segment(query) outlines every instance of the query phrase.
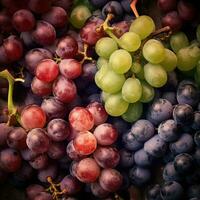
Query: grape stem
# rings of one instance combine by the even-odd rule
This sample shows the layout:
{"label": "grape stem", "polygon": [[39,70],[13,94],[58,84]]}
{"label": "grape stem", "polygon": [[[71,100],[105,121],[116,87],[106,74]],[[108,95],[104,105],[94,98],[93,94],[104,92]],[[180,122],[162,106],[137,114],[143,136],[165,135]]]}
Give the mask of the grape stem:
{"label": "grape stem", "polygon": [[17,112],[17,108],[14,104],[13,99],[14,83],[17,82],[24,82],[24,80],[20,78],[14,78],[10,73],[8,70],[4,70],[0,72],[0,77],[4,78],[5,80],[6,78],[9,84],[8,93],[8,114],[9,116],[7,124],[10,125],[11,121],[15,119],[16,120],[20,123],[19,116]]}
{"label": "grape stem", "polygon": [[83,51],[81,51],[77,52],[83,56],[83,59],[79,62],[82,64],[87,60],[92,61],[93,60],[91,56],[90,58],[87,54],[88,46],[85,42],[83,46]]}
{"label": "grape stem", "polygon": [[130,5],[131,8],[136,18],[140,17],[139,16],[138,12],[136,8],[136,5],[138,0],[133,0]]}

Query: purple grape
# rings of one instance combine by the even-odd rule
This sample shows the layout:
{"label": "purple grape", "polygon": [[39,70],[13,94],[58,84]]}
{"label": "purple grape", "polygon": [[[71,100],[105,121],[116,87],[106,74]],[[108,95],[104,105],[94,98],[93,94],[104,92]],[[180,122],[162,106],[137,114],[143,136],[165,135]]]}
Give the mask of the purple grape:
{"label": "purple grape", "polygon": [[133,166],[135,162],[134,161],[134,153],[131,152],[125,149],[121,149],[119,153],[120,153],[120,160],[119,165],[123,168],[128,168]]}
{"label": "purple grape", "polygon": [[161,189],[160,185],[157,184],[152,186],[148,189],[147,193],[146,198],[147,196],[147,200],[162,200],[160,193],[160,189]]}

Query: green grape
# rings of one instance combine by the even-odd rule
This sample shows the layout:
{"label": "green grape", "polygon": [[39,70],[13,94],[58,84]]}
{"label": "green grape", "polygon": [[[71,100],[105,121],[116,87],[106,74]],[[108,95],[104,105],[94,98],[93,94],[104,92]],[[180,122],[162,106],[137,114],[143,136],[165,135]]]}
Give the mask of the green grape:
{"label": "green grape", "polygon": [[133,73],[137,74],[141,72],[142,68],[141,64],[138,62],[133,62],[131,68],[132,73]]}
{"label": "green grape", "polygon": [[106,92],[112,94],[120,91],[125,81],[126,80],[124,75],[120,74],[116,74],[112,69],[109,69],[106,74],[105,73],[101,80],[101,89]]}
{"label": "green grape", "polygon": [[196,46],[192,46],[184,48],[183,48],[178,51],[177,55],[178,63],[177,61],[177,66],[180,71],[187,71],[191,70],[197,65],[198,61],[200,58],[200,48],[199,48]]}
{"label": "green grape", "polygon": [[120,47],[130,52],[134,52],[134,51],[138,50],[141,44],[141,40],[138,34],[137,34],[133,32],[128,32],[124,33],[120,38],[119,41]]}
{"label": "green grape", "polygon": [[200,25],[197,26],[196,35],[198,42],[200,42]]}
{"label": "green grape", "polygon": [[104,58],[100,57],[99,57],[97,61],[97,65],[98,71],[102,66],[107,65],[108,67],[108,60]]}
{"label": "green grape", "polygon": [[189,41],[185,33],[181,32],[180,32],[173,34],[170,38],[170,45],[173,51],[176,53],[181,49],[185,47],[189,46]]}
{"label": "green grape", "polygon": [[147,82],[152,86],[157,88],[161,87],[165,85],[167,81],[167,74],[165,70],[164,70],[162,66],[157,64],[157,65],[149,63],[144,66],[144,75]]}
{"label": "green grape", "polygon": [[145,79],[144,74],[144,68],[142,67],[140,72],[134,75],[138,78],[138,79],[143,80]]}
{"label": "green grape", "polygon": [[105,76],[109,70],[109,67],[107,65],[103,65],[100,69],[95,75],[95,82],[98,87],[102,89],[102,81]]}
{"label": "green grape", "polygon": [[149,102],[153,99],[155,95],[155,91],[153,87],[146,82],[144,81],[141,82],[142,88],[142,95],[140,101],[144,103],[148,103]]}
{"label": "green grape", "polygon": [[110,55],[115,51],[118,49],[118,45],[117,44],[112,38],[108,37],[104,37],[100,39],[99,39],[96,44],[95,47],[96,53],[101,57],[106,58],[104,59],[109,59]]}
{"label": "green grape", "polygon": [[130,31],[133,32],[134,32],[139,35],[142,40],[149,36],[155,29],[155,24],[152,18],[148,16],[144,15],[142,16],[141,16],[135,19],[132,23],[130,27]]}
{"label": "green grape", "polygon": [[103,91],[101,93],[101,99],[105,102],[111,94],[107,93]]}
{"label": "green grape", "polygon": [[92,15],[89,9],[84,5],[79,5],[75,7],[72,11],[70,17],[70,21],[71,23],[74,27],[79,29],[83,27],[87,19]]}
{"label": "green grape", "polygon": [[125,82],[122,88],[122,95],[123,99],[129,103],[134,103],[138,101],[141,98],[142,94],[142,87],[140,82],[139,79],[133,78],[128,78]]}
{"label": "green grape", "polygon": [[130,104],[123,100],[123,99],[121,95],[121,93],[116,93],[118,94],[111,94],[107,99],[105,103],[105,109],[108,114],[112,116],[120,116],[125,113],[128,108],[129,105]]}
{"label": "green grape", "polygon": [[143,112],[143,104],[140,102],[135,102],[137,103],[129,104],[129,106],[127,110],[122,116],[123,119],[128,122],[132,123],[138,120],[141,116]]}
{"label": "green grape", "polygon": [[171,72],[172,71],[176,68],[177,64],[177,58],[176,54],[172,51],[168,49],[165,49],[165,56],[164,60],[160,63],[167,72]]}
{"label": "green grape", "polygon": [[160,41],[153,39],[148,40],[144,45],[143,48],[142,52],[143,50],[143,55],[146,60],[152,63],[157,64],[163,61],[165,57],[165,49],[161,42],[158,42]]}
{"label": "green grape", "polygon": [[200,78],[200,59],[197,63],[196,70],[196,75],[197,73]]}
{"label": "green grape", "polygon": [[109,66],[112,67],[112,68],[115,72],[119,74],[123,74],[127,72],[128,72],[132,65],[132,58],[130,54],[130,53],[125,50],[121,49],[117,50],[111,54],[109,61]]}

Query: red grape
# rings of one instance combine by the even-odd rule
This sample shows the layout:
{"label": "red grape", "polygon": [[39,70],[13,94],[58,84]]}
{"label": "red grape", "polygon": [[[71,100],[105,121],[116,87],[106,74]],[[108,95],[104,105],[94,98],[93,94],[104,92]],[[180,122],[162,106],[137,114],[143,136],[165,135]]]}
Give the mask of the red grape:
{"label": "red grape", "polygon": [[76,161],[72,161],[70,167],[69,171],[70,169],[70,174],[75,177],[76,177],[77,171],[78,162]]}
{"label": "red grape", "polygon": [[46,122],[46,116],[44,112],[39,106],[35,105],[29,105],[24,108],[21,114],[21,123],[23,127],[23,128],[28,129],[39,128],[43,128],[45,126]]}
{"label": "red grape", "polygon": [[96,127],[96,129],[94,131],[94,136],[96,137],[97,141],[98,144],[101,145],[105,146],[106,145],[110,145],[112,144],[117,140],[118,134],[117,130],[115,129],[113,125],[107,123],[103,123],[105,124],[102,124]]}
{"label": "red grape", "polygon": [[9,126],[5,123],[0,123],[0,146],[2,146],[6,145],[6,141],[9,133],[13,130],[13,127]]}
{"label": "red grape", "polygon": [[36,77],[42,81],[46,82],[50,82],[54,81],[57,77],[59,73],[59,69],[58,64],[54,61],[50,59],[45,59],[41,61],[37,66],[35,74],[36,74]]}
{"label": "red grape", "polygon": [[130,21],[122,21],[120,22],[115,23],[111,26],[115,27],[114,32],[114,33],[118,38],[122,36],[124,33],[128,32],[130,27],[131,23]]}
{"label": "red grape", "polygon": [[78,50],[78,45],[76,41],[73,37],[69,36],[66,36],[60,40],[57,45],[56,52],[57,55],[63,59],[72,58],[77,54]]}
{"label": "red grape", "polygon": [[19,11],[15,12],[12,18],[12,22],[16,30],[20,32],[26,32],[30,31],[34,28],[35,24],[35,19],[32,13],[28,10],[23,9],[21,10],[17,10]]}
{"label": "red grape", "polygon": [[25,161],[29,161],[32,160],[38,156],[38,153],[35,152],[30,150],[31,149],[27,148],[20,151],[22,157]]}
{"label": "red grape", "polygon": [[164,12],[166,12],[173,11],[176,7],[177,1],[175,0],[158,0],[157,4],[158,4],[159,9]]}
{"label": "red grape", "polygon": [[45,130],[40,128],[36,128],[29,131],[29,132],[27,136],[26,142],[29,149],[36,152],[37,153],[43,153],[47,152],[50,146],[50,141]]}
{"label": "red grape", "polygon": [[45,21],[41,21],[43,20],[37,22],[35,30],[32,32],[32,36],[34,41],[39,44],[45,46],[45,45],[49,45],[53,44],[56,39],[56,32],[53,26],[49,23]]}
{"label": "red grape", "polygon": [[9,15],[8,15],[4,12],[0,12],[0,28],[1,32],[3,32],[7,33],[11,32],[13,28],[12,27],[12,23],[10,18]]}
{"label": "red grape", "polygon": [[45,188],[43,186],[36,184],[31,184],[33,185],[29,185],[26,189],[26,194],[28,198],[28,199],[32,200],[41,192],[45,191]]}
{"label": "red grape", "polygon": [[96,181],[100,175],[100,168],[94,159],[90,158],[87,158],[83,159],[79,162],[78,163],[76,169],[76,177],[82,182],[87,183],[91,183]]}
{"label": "red grape", "polygon": [[41,192],[35,196],[33,200],[53,200],[53,198],[51,194],[46,192]]}
{"label": "red grape", "polygon": [[66,10],[67,10],[72,6],[73,2],[73,0],[54,0],[53,5],[61,7]]}
{"label": "red grape", "polygon": [[42,19],[53,25],[56,28],[61,28],[65,26],[67,22],[68,18],[66,11],[63,8],[59,7],[51,7],[51,9],[46,13],[42,15]]}
{"label": "red grape", "polygon": [[91,113],[86,109],[82,107],[76,107],[70,112],[69,116],[69,120],[70,124],[72,127],[74,129],[78,131],[86,131],[92,129],[94,125],[94,119]]}
{"label": "red grape", "polygon": [[6,148],[8,149],[1,150],[0,153],[0,168],[5,171],[8,172],[15,172],[21,167],[22,159],[18,151],[14,150],[16,149]]}
{"label": "red grape", "polygon": [[0,46],[0,64],[5,64],[9,63],[9,60],[6,53],[4,46],[2,46],[4,45]]}
{"label": "red grape", "polygon": [[29,1],[28,5],[31,10],[36,13],[40,13],[39,14],[47,12],[51,7],[52,1],[53,0],[41,0],[43,1],[39,0],[29,0]]}
{"label": "red grape", "polygon": [[108,115],[105,110],[103,105],[100,103],[96,101],[94,102],[93,102],[89,104],[88,103],[87,110],[93,115],[94,121],[94,125],[96,125],[96,126],[104,123],[104,121],[105,123],[108,117]]}
{"label": "red grape", "polygon": [[97,146],[97,142],[95,136],[91,133],[87,131],[87,132],[79,134],[74,140],[73,143],[75,150],[81,155],[89,155],[91,154],[96,150]]}
{"label": "red grape", "polygon": [[110,192],[114,192],[118,190],[121,187],[123,179],[122,176],[117,170],[108,168],[109,169],[103,169],[99,178],[99,182],[101,187],[105,190]]}
{"label": "red grape", "polygon": [[56,160],[63,158],[66,154],[65,149],[65,144],[58,142],[52,142],[49,149],[47,153],[50,158]]}
{"label": "red grape", "polygon": [[16,61],[20,59],[22,57],[23,53],[23,46],[21,41],[16,36],[12,35],[10,36],[6,39],[4,40],[3,47],[4,47],[7,58],[11,61]]}
{"label": "red grape", "polygon": [[74,59],[63,59],[59,64],[60,73],[65,77],[70,79],[74,79],[80,76],[82,72],[82,68],[81,63]]}
{"label": "red grape", "polygon": [[47,126],[47,134],[51,140],[52,140],[57,142],[65,140],[69,135],[70,133],[70,129],[68,124],[65,120],[61,119],[54,119],[50,121]]}
{"label": "red grape", "polygon": [[59,76],[56,80],[53,85],[53,92],[54,96],[58,98],[58,99],[64,103],[68,103],[74,100],[76,96],[77,92],[76,86],[74,82],[73,81],[68,79],[63,76]]}
{"label": "red grape", "polygon": [[109,192],[103,189],[98,182],[94,182],[96,183],[91,183],[91,191],[96,197],[103,198],[107,197],[109,194]]}
{"label": "red grape", "polygon": [[31,88],[33,93],[37,95],[43,97],[41,96],[46,96],[51,94],[52,92],[52,83],[50,83],[44,82],[40,80],[36,77],[34,77],[31,84]]}
{"label": "red grape", "polygon": [[47,155],[46,154],[42,154],[36,157],[30,161],[29,162],[29,163],[32,167],[33,168],[37,170],[46,168],[48,166],[48,162],[49,160]]}
{"label": "red grape", "polygon": [[11,148],[19,149],[23,149],[27,147],[26,142],[27,133],[26,132],[23,128],[19,127],[14,128],[8,135],[7,140],[8,147],[9,146]]}
{"label": "red grape", "polygon": [[89,82],[93,82],[94,80],[95,75],[97,71],[97,67],[95,62],[86,62],[88,63],[84,63],[82,67],[83,69],[82,76],[81,76],[84,80],[85,81]]}
{"label": "red grape", "polygon": [[23,42],[25,46],[29,49],[29,48],[33,48],[37,45],[36,44],[33,40],[32,36],[30,32],[21,32],[20,34],[20,38]]}

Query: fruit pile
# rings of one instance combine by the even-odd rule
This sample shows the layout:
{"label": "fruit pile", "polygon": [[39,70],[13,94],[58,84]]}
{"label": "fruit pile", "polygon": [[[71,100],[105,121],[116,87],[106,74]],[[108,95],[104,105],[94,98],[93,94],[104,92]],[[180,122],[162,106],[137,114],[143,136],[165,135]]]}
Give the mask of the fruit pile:
{"label": "fruit pile", "polygon": [[[33,200],[68,200],[91,199],[120,200],[124,199],[171,200],[200,200],[200,88],[200,23],[198,13],[199,1],[190,2],[186,0],[160,0],[152,2],[148,1],[126,0],[117,1],[99,0],[0,0],[0,158],[0,185],[6,184],[23,191],[24,199]],[[166,16],[161,16],[161,24],[157,24],[142,5],[148,5],[153,3]],[[136,4],[140,12],[140,17],[136,8]],[[4,191],[0,188],[4,200]],[[11,193],[11,199],[15,198]]]}

